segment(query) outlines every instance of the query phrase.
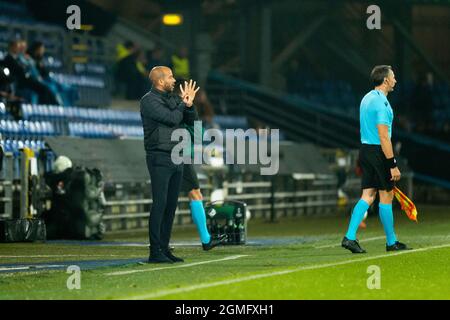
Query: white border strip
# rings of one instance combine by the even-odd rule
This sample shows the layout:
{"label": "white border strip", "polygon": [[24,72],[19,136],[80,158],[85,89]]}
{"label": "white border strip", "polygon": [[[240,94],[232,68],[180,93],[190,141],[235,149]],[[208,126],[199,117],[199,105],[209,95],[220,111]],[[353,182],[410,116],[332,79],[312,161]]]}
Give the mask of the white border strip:
{"label": "white border strip", "polygon": [[237,255],[233,256],[230,256],[225,258],[213,260],[210,260],[198,262],[186,264],[180,264],[176,266],[166,267],[162,267],[147,269],[134,270],[122,271],[110,273],[107,273],[104,275],[109,276],[115,276],[126,275],[136,273],[149,272],[163,270],[182,268],[190,267],[200,265],[224,261],[233,260],[248,256],[249,255]]}
{"label": "white border strip", "polygon": [[47,268],[59,268],[67,266],[65,265],[22,265],[24,266],[5,267],[0,267],[0,271],[6,271],[25,270],[31,270]]}
{"label": "white border strip", "polygon": [[123,255],[114,255],[110,254],[100,255],[80,255],[72,254],[69,254],[65,255],[0,255],[0,258],[49,258],[68,257],[123,257]]}
{"label": "white border strip", "polygon": [[293,269],[284,270],[273,272],[247,276],[230,280],[226,280],[208,283],[193,285],[181,288],[162,290],[142,295],[119,298],[121,300],[138,300],[158,298],[169,295],[174,294],[189,292],[202,289],[243,282],[258,279],[288,274],[305,270],[311,270],[331,267],[367,261],[383,258],[396,256],[398,255],[414,253],[436,249],[450,247],[450,244],[443,244],[445,245],[433,246],[412,250],[395,252],[358,259],[354,259],[347,261],[318,265],[304,266]]}

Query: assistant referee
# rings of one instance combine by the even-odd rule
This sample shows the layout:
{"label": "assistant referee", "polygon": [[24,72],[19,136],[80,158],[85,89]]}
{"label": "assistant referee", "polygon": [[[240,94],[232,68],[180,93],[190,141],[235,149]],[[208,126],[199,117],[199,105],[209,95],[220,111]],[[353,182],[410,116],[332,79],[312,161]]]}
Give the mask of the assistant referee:
{"label": "assistant referee", "polygon": [[401,174],[394,156],[391,138],[392,132],[393,110],[387,98],[388,93],[394,90],[396,82],[395,76],[391,66],[381,65],[373,68],[370,77],[375,88],[364,96],[360,105],[360,122],[361,144],[359,157],[362,171],[362,196],[353,210],[348,230],[340,245],[354,253],[362,253],[366,252],[359,244],[356,238],[358,227],[362,221],[365,213],[374,201],[378,190],[380,196],[379,211],[380,219],[383,225],[386,236],[386,251],[409,250],[408,246],[398,241],[394,229],[394,223],[392,206],[393,196],[393,190],[395,182],[400,180]]}

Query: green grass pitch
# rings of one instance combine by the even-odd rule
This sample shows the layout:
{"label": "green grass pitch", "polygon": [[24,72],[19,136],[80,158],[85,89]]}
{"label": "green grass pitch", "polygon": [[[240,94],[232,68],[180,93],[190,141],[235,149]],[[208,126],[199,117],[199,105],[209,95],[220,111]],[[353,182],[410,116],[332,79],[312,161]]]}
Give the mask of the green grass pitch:
{"label": "green grass pitch", "polygon": [[[68,261],[80,262],[93,260],[146,259],[149,250],[144,246],[122,246],[114,245],[126,242],[144,242],[148,240],[145,232],[108,234],[103,246],[81,245],[73,243],[38,243],[0,244],[0,299],[217,299],[450,299],[450,208],[419,206],[419,223],[410,222],[400,211],[395,212],[396,232],[400,241],[407,243],[416,250],[399,253],[386,253],[384,233],[377,217],[369,217],[367,229],[360,230],[358,236],[362,245],[369,253],[362,255],[354,255],[339,246],[347,227],[348,217],[342,214],[323,217],[280,218],[278,223],[270,223],[256,219],[248,221],[249,246],[222,246],[207,252],[202,251],[200,245],[176,245],[174,253],[184,258],[186,262],[169,265],[141,265],[136,262],[81,271],[80,289],[68,290],[66,283],[71,275],[64,270],[46,270],[30,269],[24,272],[2,272],[17,265],[28,266],[42,263],[54,265]],[[174,228],[173,243],[199,243],[193,226]],[[379,268],[379,288],[368,289],[368,279],[373,275],[367,271],[371,265]]]}

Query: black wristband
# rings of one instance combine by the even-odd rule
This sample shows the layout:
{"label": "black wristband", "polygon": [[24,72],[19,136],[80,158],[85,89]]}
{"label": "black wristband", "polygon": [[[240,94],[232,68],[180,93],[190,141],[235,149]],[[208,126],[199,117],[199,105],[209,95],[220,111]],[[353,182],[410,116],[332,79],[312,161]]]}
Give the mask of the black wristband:
{"label": "black wristband", "polygon": [[386,159],[386,164],[387,162],[388,167],[392,169],[392,168],[396,168],[397,166],[397,162],[395,158],[396,157],[391,157],[393,158]]}

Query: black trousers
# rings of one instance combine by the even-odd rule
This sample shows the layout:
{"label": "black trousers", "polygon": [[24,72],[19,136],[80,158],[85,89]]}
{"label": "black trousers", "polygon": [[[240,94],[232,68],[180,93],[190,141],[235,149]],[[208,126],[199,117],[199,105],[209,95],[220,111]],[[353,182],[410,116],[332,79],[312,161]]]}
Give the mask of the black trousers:
{"label": "black trousers", "polygon": [[183,173],[183,165],[175,165],[171,160],[170,153],[155,152],[147,155],[147,165],[150,175],[152,190],[152,195],[153,205],[152,203],[149,219],[149,231],[150,247],[151,253],[155,253],[161,250],[168,250],[171,233],[180,190]]}

